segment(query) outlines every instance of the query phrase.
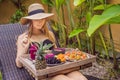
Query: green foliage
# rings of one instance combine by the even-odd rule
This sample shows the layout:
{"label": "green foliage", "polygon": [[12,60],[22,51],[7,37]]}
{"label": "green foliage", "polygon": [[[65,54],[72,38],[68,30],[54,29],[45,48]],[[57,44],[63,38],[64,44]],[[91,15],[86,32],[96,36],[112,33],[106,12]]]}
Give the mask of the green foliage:
{"label": "green foliage", "polygon": [[41,0],[43,4],[46,4],[50,6],[53,6],[53,4],[52,0]]}
{"label": "green foliage", "polygon": [[[101,40],[102,43],[106,54],[105,54],[108,59],[109,56],[106,44],[105,43],[102,33],[99,31],[99,33]],[[102,56],[104,56],[103,54]]]}
{"label": "green foliage", "polygon": [[[92,18],[94,15],[99,13],[99,10],[101,13],[103,9],[104,10],[106,6],[105,2],[107,1],[105,0],[74,0],[74,3],[76,3],[76,5],[74,4],[76,7],[77,5],[78,10],[76,11],[75,16],[77,16],[78,20],[78,24],[77,22],[78,28],[84,28],[82,29],[87,30],[90,24],[90,22]],[[84,35],[86,38],[85,39],[87,44],[83,44],[81,47],[83,48],[84,45],[88,46],[87,47],[88,52],[94,54],[95,52],[95,47],[96,43],[95,45],[96,38],[95,40],[97,34],[90,37],[87,35],[87,32],[81,33],[77,32],[79,33],[79,37],[77,37],[77,39],[79,42],[78,43],[82,41],[80,41],[83,37],[80,35]],[[102,33],[101,35],[99,34],[100,35],[99,39],[100,37],[102,44],[103,42],[104,49],[106,53],[107,54],[108,54],[105,42],[104,41]],[[78,34],[75,35],[78,36]],[[97,21],[96,22],[97,24]],[[99,24],[99,21],[98,22]],[[80,36],[80,39],[79,38]]]}
{"label": "green foliage", "polygon": [[59,31],[57,30],[59,30],[57,26],[58,26],[58,23],[54,21],[51,20],[51,21],[53,25],[51,26],[54,31],[57,32]]}
{"label": "green foliage", "polygon": [[0,0],[1,3],[3,0]]}
{"label": "green foliage", "polygon": [[49,5],[50,6],[54,7],[58,10],[59,10],[61,6],[64,2],[64,0],[42,0],[42,3],[45,4]]}
{"label": "green foliage", "polygon": [[10,20],[11,23],[15,23],[20,21],[18,20],[22,19],[20,18],[24,16],[24,13],[20,10],[16,10],[16,11],[13,15]]}
{"label": "green foliage", "polygon": [[61,6],[62,4],[63,6],[64,0],[55,0],[54,5],[56,5],[57,10],[59,10]]}
{"label": "green foliage", "polygon": [[[116,23],[120,22],[120,21],[116,21],[120,18],[117,17],[120,16],[120,12],[119,8],[120,10],[120,5],[114,5],[110,7],[105,10],[102,14],[103,15],[94,15],[92,18],[90,22],[89,27],[87,31],[88,35],[90,36],[95,33],[95,31],[103,25],[108,23],[118,22]],[[112,13],[112,14],[111,15],[111,13]],[[113,19],[115,20],[112,20]],[[114,22],[112,22],[112,21],[113,21]]]}
{"label": "green foliage", "polygon": [[87,12],[86,17],[86,22],[88,25],[90,21],[92,17],[92,16],[91,12]]}
{"label": "green foliage", "polygon": [[2,80],[2,76],[0,71],[0,80]]}
{"label": "green foliage", "polygon": [[82,3],[86,1],[84,0],[74,0],[74,6],[78,6],[82,4]]}
{"label": "green foliage", "polygon": [[81,29],[75,29],[70,33],[69,38],[73,37],[85,31],[86,30],[79,28]]}
{"label": "green foliage", "polygon": [[[88,36],[90,36],[91,38],[92,34],[94,34],[97,30],[97,29],[101,27],[101,26],[105,24],[109,24],[108,31],[109,29],[110,41],[111,46],[112,50],[111,48],[113,55],[113,60],[114,64],[113,68],[117,70],[118,68],[118,64],[116,58],[116,54],[114,48],[114,44],[113,40],[112,33],[111,29],[110,24],[115,23],[120,23],[120,12],[119,8],[120,10],[120,5],[119,4],[117,5],[113,5],[107,8],[105,8],[105,9],[101,15],[94,15],[91,20],[89,26],[89,28],[87,30]],[[105,44],[103,43],[105,50],[106,50]],[[103,39],[102,36],[101,38]],[[107,53],[106,55],[108,55]]]}
{"label": "green foliage", "polygon": [[70,24],[70,29],[71,27],[70,32],[71,30],[71,28],[72,30],[75,25],[73,17],[71,10],[70,4],[70,0],[65,0],[67,8],[69,20]]}
{"label": "green foliage", "polygon": [[117,17],[114,17],[107,21],[106,24],[120,24],[120,16],[115,16]]}
{"label": "green foliage", "polygon": [[[104,10],[105,8],[106,7],[102,4],[100,5],[99,5],[95,7],[94,6],[94,10]],[[112,6],[112,4],[108,4],[108,5],[105,6],[108,7]]]}
{"label": "green foliage", "polygon": [[79,48],[81,49],[82,48],[80,39],[79,38],[79,34],[85,31],[84,29],[80,28],[79,29],[75,29],[70,33],[69,38],[76,36]]}
{"label": "green foliage", "polygon": [[98,0],[99,2],[104,3],[105,0]]}

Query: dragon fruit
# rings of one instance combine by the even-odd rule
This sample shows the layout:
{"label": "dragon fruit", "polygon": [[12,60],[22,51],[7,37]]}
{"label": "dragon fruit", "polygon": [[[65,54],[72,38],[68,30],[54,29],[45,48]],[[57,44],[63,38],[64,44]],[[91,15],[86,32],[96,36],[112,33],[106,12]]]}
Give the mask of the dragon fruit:
{"label": "dragon fruit", "polygon": [[30,57],[32,60],[35,60],[36,53],[38,48],[34,43],[33,45],[31,45],[29,49]]}

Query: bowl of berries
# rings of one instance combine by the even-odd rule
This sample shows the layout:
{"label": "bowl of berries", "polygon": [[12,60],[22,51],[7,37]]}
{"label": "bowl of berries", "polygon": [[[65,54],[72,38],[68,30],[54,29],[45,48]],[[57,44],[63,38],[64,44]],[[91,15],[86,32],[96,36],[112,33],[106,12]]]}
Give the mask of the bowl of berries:
{"label": "bowl of berries", "polygon": [[52,66],[56,66],[64,63],[59,59],[52,53],[49,53],[45,55],[46,63],[47,61],[47,66],[52,67]]}

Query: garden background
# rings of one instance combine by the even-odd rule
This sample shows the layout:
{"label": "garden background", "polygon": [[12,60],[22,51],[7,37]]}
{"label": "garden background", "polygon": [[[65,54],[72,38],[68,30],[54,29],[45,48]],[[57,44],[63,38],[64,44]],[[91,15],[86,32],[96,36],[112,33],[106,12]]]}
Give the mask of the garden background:
{"label": "garden background", "polygon": [[[10,20],[13,15],[16,11],[18,9],[14,3],[13,4],[12,0],[1,0],[0,5],[0,24],[9,24],[10,22]],[[120,35],[118,35],[119,33],[119,28],[120,30],[119,26],[120,26],[119,24],[113,24],[111,25],[112,31],[112,33],[115,45],[117,51],[120,51],[120,46],[119,48],[120,42]],[[41,0],[24,0],[23,4],[26,8],[31,4],[36,2],[41,3]],[[102,33],[106,35],[104,36],[107,38],[109,38],[108,35],[109,37],[108,30],[106,28],[108,27],[102,27],[102,29],[100,29],[104,32]],[[114,4],[119,4],[120,2],[120,0],[108,0],[109,3]],[[70,25],[69,24],[68,19],[67,12],[65,12],[65,16],[66,24]],[[70,0],[70,5],[73,11],[74,7],[73,2],[75,0]],[[46,9],[48,8],[46,7],[48,6],[44,5]],[[17,1],[18,0],[13,0],[13,1]],[[54,19],[56,18],[55,16]]]}
{"label": "garden background", "polygon": [[[29,5],[36,2],[44,4],[44,6],[46,10],[46,12],[51,12],[55,13],[55,15],[52,20],[51,22],[53,30],[54,30],[59,41],[60,46],[63,47],[69,47],[78,48],[83,51],[87,52],[91,54],[97,55],[99,57],[103,59],[108,59],[112,58],[114,63],[113,62],[114,66],[115,67],[117,63],[116,60],[117,58],[119,61],[120,55],[120,37],[119,32],[120,28],[120,24],[115,24],[120,22],[114,22],[114,21],[110,24],[103,24],[95,30],[94,31],[93,33],[89,33],[89,29],[91,21],[94,15],[100,15],[107,9],[102,9],[104,8],[108,8],[108,6],[111,6],[116,4],[120,4],[120,0],[53,0],[53,3],[52,0],[0,0],[0,23],[1,25],[6,24],[17,23],[21,17],[26,15],[26,10]],[[111,14],[115,11],[113,9],[113,12],[111,10]],[[100,23],[96,21],[96,25],[98,23]],[[46,1],[50,1],[51,2],[46,2]],[[102,7],[99,5],[103,5]]]}

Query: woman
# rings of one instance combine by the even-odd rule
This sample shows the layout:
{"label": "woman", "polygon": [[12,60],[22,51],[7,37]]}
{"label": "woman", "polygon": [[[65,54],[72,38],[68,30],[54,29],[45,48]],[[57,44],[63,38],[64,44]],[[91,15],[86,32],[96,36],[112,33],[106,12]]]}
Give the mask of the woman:
{"label": "woman", "polygon": [[[16,65],[19,68],[23,67],[22,66],[22,64],[20,63],[18,58],[21,56],[23,56],[23,54],[27,54],[29,49],[32,43],[33,45],[35,41],[36,42],[38,43],[42,41],[44,43],[51,43],[55,44],[55,39],[53,33],[51,31],[47,30],[49,29],[45,26],[46,20],[50,17],[54,15],[51,13],[45,13],[44,10],[43,6],[41,4],[35,3],[31,5],[30,5],[28,9],[28,16],[21,18],[21,21],[20,21],[23,25],[25,24],[29,24],[29,28],[28,31],[22,34],[18,37],[17,44],[17,50]],[[53,80],[87,80],[80,72],[76,71],[69,73],[66,75],[59,75],[55,76],[52,78],[50,79]],[[52,47],[50,48],[54,48],[57,46],[55,45]]]}

